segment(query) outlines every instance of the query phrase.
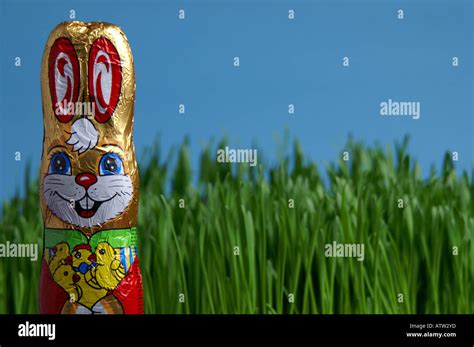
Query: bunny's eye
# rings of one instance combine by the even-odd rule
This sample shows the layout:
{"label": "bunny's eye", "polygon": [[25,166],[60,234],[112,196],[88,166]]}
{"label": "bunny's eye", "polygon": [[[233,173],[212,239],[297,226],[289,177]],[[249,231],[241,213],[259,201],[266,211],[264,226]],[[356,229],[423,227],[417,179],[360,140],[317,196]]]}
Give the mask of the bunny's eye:
{"label": "bunny's eye", "polygon": [[123,174],[123,166],[121,158],[116,154],[114,153],[106,153],[101,159],[99,166],[99,174],[102,175],[110,175]]}
{"label": "bunny's eye", "polygon": [[50,161],[50,164],[48,173],[53,174],[71,175],[71,164],[68,156],[64,153],[60,152],[53,155]]}
{"label": "bunny's eye", "polygon": [[106,250],[103,249],[99,250],[99,253],[103,255],[104,253],[105,255],[105,251]]}

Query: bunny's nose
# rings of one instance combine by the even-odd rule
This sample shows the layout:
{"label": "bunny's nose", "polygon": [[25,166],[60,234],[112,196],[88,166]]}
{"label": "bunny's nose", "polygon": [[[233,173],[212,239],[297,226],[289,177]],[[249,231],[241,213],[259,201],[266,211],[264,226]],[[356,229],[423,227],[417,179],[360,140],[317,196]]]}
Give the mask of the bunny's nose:
{"label": "bunny's nose", "polygon": [[76,176],[75,180],[77,184],[82,186],[86,189],[87,189],[92,185],[97,182],[97,178],[95,175],[88,173],[83,173]]}

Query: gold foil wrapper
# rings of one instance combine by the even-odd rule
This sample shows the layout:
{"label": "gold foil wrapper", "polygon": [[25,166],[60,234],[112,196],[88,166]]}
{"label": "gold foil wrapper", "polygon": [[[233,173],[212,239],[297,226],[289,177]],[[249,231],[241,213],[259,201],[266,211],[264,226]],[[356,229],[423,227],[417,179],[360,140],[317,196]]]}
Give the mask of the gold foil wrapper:
{"label": "gold foil wrapper", "polygon": [[[135,74],[132,53],[126,37],[120,28],[112,24],[99,22],[89,23],[75,21],[61,23],[52,31],[45,46],[41,69],[41,80],[44,122],[44,137],[41,170],[41,205],[45,228],[51,228],[80,230],[87,236],[104,229],[128,228],[136,226],[139,185],[133,138],[135,87]],[[89,223],[76,223],[74,205],[79,203],[72,194],[60,195],[69,201],[70,208],[54,206],[62,202],[58,200],[49,202],[49,194],[62,194],[50,185],[45,187],[45,178],[50,170],[52,155],[58,151],[63,152],[70,158],[71,170],[70,175],[74,177],[84,173],[99,176],[100,161],[105,153],[113,152],[119,155],[123,164],[123,174],[130,178],[132,189],[123,193],[131,194],[131,198],[123,212],[117,209],[117,214],[110,218],[99,210],[108,207],[104,202],[96,213],[104,216],[104,218],[91,218]],[[94,118],[89,111],[96,109],[98,114],[105,107],[110,106],[110,118],[105,122],[99,117]],[[99,40],[113,46],[109,51],[103,45],[97,49],[93,45]],[[75,134],[74,123],[81,119],[77,127],[85,132],[82,136]],[[107,101],[113,103],[114,94],[118,88],[120,94],[115,105],[107,105]],[[58,116],[56,111],[59,101],[65,110]],[[89,136],[91,125],[96,129],[98,136]],[[90,142],[94,143],[94,137],[98,142],[91,148],[86,148]],[[72,110],[67,108],[72,101]],[[76,147],[71,144],[80,141]],[[120,78],[113,74],[118,71]],[[93,54],[98,51],[106,54]]]}

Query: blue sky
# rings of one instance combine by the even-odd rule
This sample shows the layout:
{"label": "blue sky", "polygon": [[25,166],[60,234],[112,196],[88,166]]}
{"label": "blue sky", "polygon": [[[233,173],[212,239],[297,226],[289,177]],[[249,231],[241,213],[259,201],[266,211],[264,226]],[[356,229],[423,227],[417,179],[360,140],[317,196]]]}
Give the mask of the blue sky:
{"label": "blue sky", "polygon": [[[0,200],[10,196],[22,183],[27,159],[35,170],[39,167],[43,133],[40,82],[40,66],[43,49],[50,31],[60,22],[68,19],[70,8],[75,10],[77,20],[111,22],[122,27],[128,38],[134,55],[137,84],[135,112],[135,143],[139,153],[159,135],[164,151],[181,142],[186,134],[191,138],[191,157],[197,172],[198,153],[210,139],[219,139],[226,133],[233,147],[249,147],[255,142],[270,164],[276,161],[276,136],[282,137],[285,129],[299,139],[305,152],[322,168],[342,150],[349,132],[367,144],[392,144],[408,133],[411,137],[409,150],[420,162],[425,175],[432,163],[439,167],[445,150],[457,150],[460,156],[459,169],[472,169],[474,160],[473,119],[474,115],[473,58],[473,2],[468,0],[391,1],[387,0],[359,1],[217,1],[100,1],[23,1],[1,0],[0,25],[2,30],[0,70]],[[389,100],[421,102],[421,119],[415,121],[406,117],[382,117],[379,113],[380,102]],[[179,115],[177,106],[182,103],[186,105],[186,115]],[[178,20],[178,11],[182,7],[186,12],[186,20]],[[453,55],[459,57],[460,67],[454,68],[451,64]],[[14,67],[15,56],[22,57],[22,67]],[[350,57],[350,67],[342,67],[343,56]],[[295,9],[295,20],[288,20],[288,9]],[[404,9],[404,20],[397,20],[397,9]],[[295,104],[295,115],[288,115],[288,104]],[[234,56],[240,57],[240,68],[233,67]],[[13,155],[21,150],[22,161],[16,162]]]}

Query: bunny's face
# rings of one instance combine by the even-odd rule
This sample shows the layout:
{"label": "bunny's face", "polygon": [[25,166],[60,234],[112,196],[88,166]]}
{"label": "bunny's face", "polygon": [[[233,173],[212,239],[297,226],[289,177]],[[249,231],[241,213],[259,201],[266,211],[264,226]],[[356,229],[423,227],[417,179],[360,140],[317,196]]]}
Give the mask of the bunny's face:
{"label": "bunny's face", "polygon": [[79,228],[88,235],[102,228],[127,228],[136,225],[138,190],[138,175],[132,136],[133,128],[133,111],[135,92],[135,80],[132,54],[126,38],[122,31],[112,24],[100,23],[65,22],[58,25],[51,34],[46,46],[41,69],[44,123],[44,136],[41,172],[41,197],[43,216],[47,228]]}

